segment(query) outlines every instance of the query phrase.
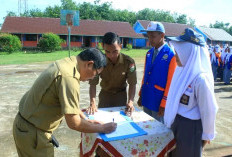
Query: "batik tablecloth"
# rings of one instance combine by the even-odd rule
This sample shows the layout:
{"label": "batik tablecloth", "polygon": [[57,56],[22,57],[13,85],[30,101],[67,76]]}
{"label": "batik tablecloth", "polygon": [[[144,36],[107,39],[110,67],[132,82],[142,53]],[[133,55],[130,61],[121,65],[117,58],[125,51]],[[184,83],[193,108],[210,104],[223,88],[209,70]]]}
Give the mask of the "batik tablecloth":
{"label": "batik tablecloth", "polygon": [[[133,112],[132,117],[133,121],[145,131],[149,134],[141,136],[126,139],[122,140],[106,142],[102,140],[98,133],[82,133],[82,138],[80,146],[80,152],[81,156],[88,157],[92,155],[98,146],[102,148],[109,156],[116,157],[129,157],[133,156],[135,157],[162,156],[175,145],[174,137],[172,131],[163,124],[159,122],[142,111],[138,109]],[[108,110],[109,112],[122,111],[126,108],[124,107],[111,107],[103,110]]]}

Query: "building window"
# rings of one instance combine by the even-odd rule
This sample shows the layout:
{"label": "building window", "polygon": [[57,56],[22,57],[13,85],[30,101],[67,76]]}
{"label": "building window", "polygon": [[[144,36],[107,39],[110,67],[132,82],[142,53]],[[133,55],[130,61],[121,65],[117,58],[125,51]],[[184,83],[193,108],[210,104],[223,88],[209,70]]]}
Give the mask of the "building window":
{"label": "building window", "polygon": [[37,41],[37,35],[35,34],[27,34],[25,35],[26,41]]}
{"label": "building window", "polygon": [[81,37],[79,36],[72,35],[71,38],[71,42],[81,42]]}
{"label": "building window", "polygon": [[66,41],[67,41],[67,35],[59,35],[61,39],[62,39]]}

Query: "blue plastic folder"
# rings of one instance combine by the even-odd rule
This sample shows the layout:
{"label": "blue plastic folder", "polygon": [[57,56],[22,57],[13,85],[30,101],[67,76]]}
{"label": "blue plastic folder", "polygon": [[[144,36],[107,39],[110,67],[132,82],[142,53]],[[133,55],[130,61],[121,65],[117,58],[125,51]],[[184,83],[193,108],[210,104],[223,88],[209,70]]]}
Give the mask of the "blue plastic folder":
{"label": "blue plastic folder", "polygon": [[[123,134],[124,135],[108,136],[110,134],[99,133],[101,134],[99,134],[102,139],[107,142],[111,141],[127,139],[127,138],[131,138],[143,135],[145,135],[148,133],[146,132],[141,128],[127,116],[126,115],[123,111],[120,111],[120,115],[124,117],[125,119],[126,120],[118,123],[117,122],[117,127],[116,132],[118,128],[122,130],[123,129]],[[129,131],[124,129],[121,127],[127,127],[132,128],[133,132],[132,130],[133,133],[126,133]]]}

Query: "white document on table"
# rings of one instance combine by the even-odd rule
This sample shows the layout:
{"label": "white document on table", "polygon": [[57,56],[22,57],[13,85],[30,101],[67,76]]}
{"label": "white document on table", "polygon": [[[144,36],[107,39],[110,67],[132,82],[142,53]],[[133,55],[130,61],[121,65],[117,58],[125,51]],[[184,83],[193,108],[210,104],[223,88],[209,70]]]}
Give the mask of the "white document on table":
{"label": "white document on table", "polygon": [[118,140],[135,137],[136,136],[140,136],[146,134],[148,134],[142,129],[127,116],[122,111],[112,112],[102,110],[98,110],[94,115],[90,115],[89,118],[92,119],[104,122],[104,123],[113,122],[117,123],[117,127],[115,131],[111,133],[107,134],[100,134],[101,138],[105,141],[111,141]]}

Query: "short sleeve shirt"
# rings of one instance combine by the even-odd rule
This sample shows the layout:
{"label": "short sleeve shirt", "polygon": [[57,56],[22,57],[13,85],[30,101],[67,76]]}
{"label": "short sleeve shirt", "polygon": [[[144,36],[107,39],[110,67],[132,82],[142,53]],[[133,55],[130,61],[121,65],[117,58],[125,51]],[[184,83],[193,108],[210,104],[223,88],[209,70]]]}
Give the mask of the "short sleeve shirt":
{"label": "short sleeve shirt", "polygon": [[[124,54],[120,53],[119,56],[119,58],[116,64],[113,64],[108,58],[107,60],[107,64],[100,75],[101,80],[102,78],[100,85],[102,89],[103,90],[108,92],[115,93],[122,91],[126,89],[127,83],[131,85],[135,85],[137,82],[136,70],[136,66],[134,60],[130,57]],[[89,82],[92,85],[97,85],[99,82],[99,77],[97,77],[95,78]]]}
{"label": "short sleeve shirt", "polygon": [[20,102],[19,109],[21,115],[31,123],[35,125],[36,127],[45,131],[54,131],[59,125],[62,119],[65,114],[80,114],[79,103],[79,90],[80,86],[79,83],[80,75],[78,71],[77,61],[75,57],[70,57],[72,58],[67,58],[57,61],[51,65],[43,72],[41,74],[34,83],[30,90],[24,95]]}

